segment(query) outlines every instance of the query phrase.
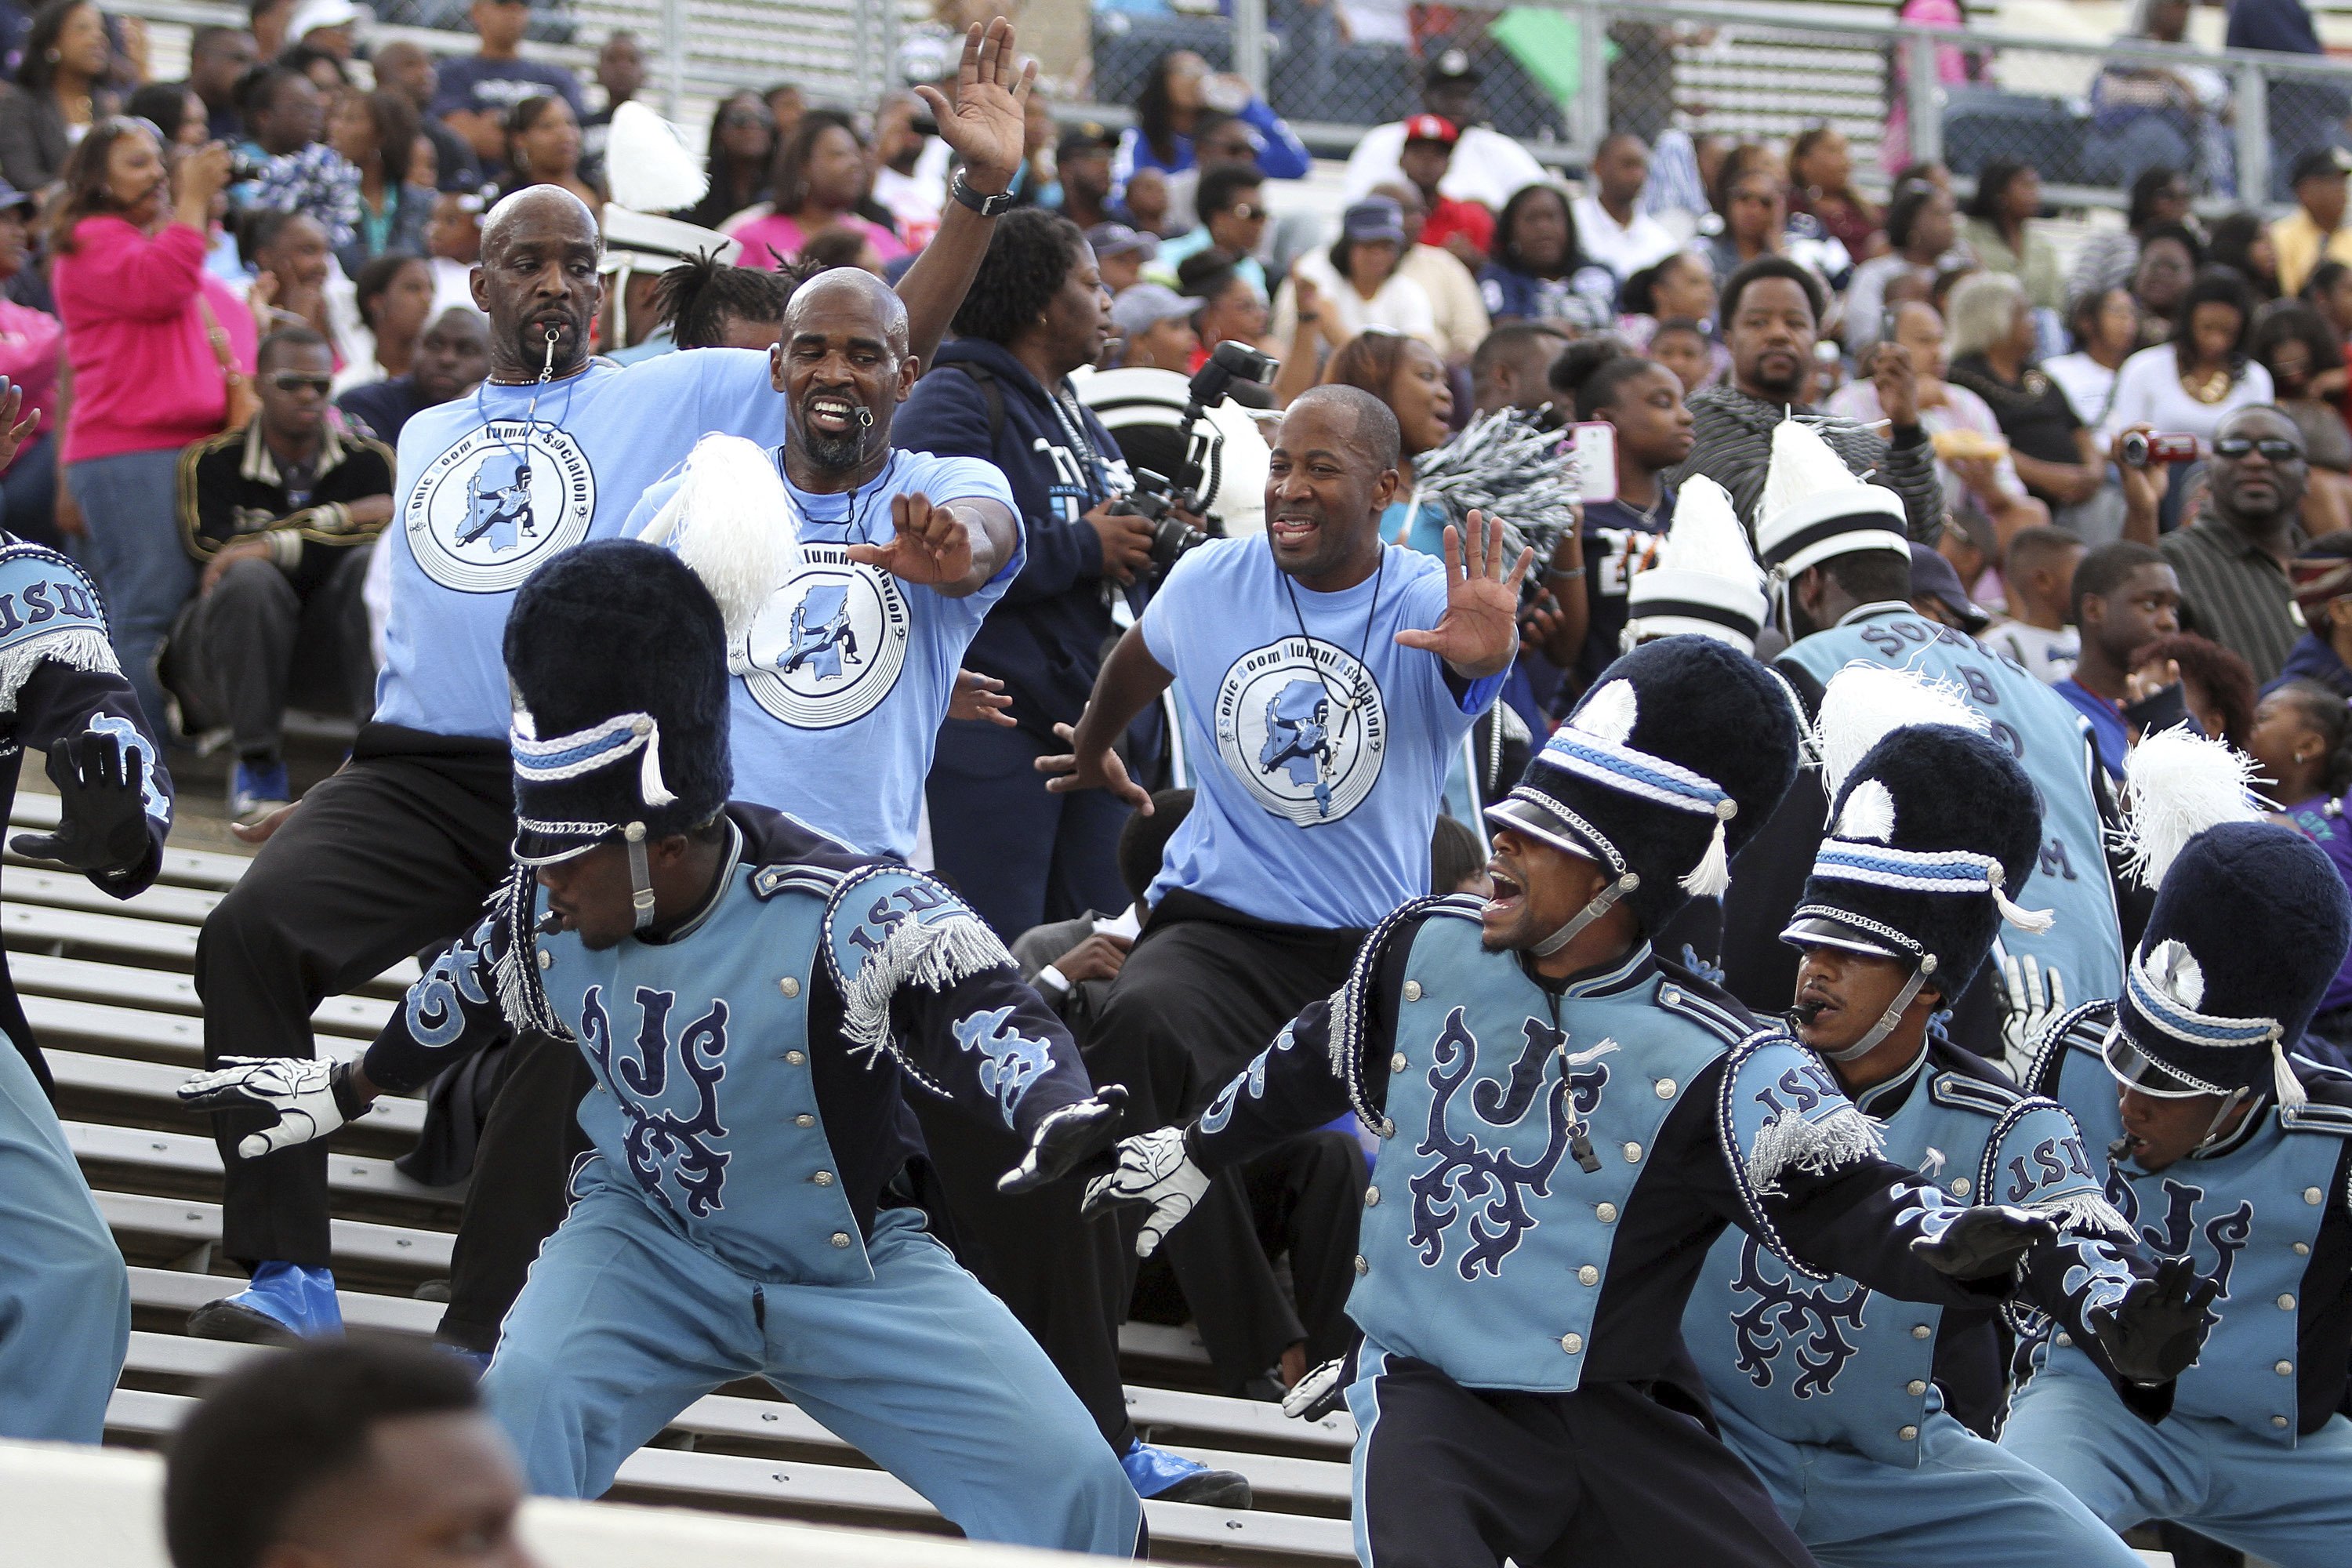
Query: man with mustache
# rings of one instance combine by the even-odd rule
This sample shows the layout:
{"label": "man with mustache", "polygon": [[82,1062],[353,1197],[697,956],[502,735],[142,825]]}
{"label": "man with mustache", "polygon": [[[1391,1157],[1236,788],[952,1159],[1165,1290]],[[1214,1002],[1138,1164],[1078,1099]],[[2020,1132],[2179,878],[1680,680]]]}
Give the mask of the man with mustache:
{"label": "man with mustache", "polygon": [[1694,394],[1687,402],[1694,419],[1694,444],[1686,458],[1661,477],[1673,489],[1696,474],[1714,479],[1730,491],[1742,520],[1758,527],[1773,428],[1792,413],[1815,421],[1836,453],[1855,474],[1870,474],[1901,497],[1908,537],[1932,542],[1940,531],[1945,506],[1930,442],[1918,419],[1916,376],[1906,350],[1888,342],[1874,348],[1862,370],[1873,379],[1888,422],[1885,436],[1811,407],[1817,331],[1829,297],[1818,278],[1800,264],[1781,257],[1762,257],[1738,268],[1722,286],[1719,319],[1733,361],[1731,382]]}
{"label": "man with mustache", "polygon": [[1294,1390],[1294,1410],[1311,1415],[1341,1387],[1357,1425],[1353,1521],[1359,1562],[1386,1568],[1495,1568],[1507,1557],[1520,1563],[1809,1565],[1811,1561],[1750,1473],[1703,1425],[1707,1408],[1681,1332],[1683,1310],[1710,1245],[1734,1225],[1797,1268],[1845,1271],[1900,1299],[1983,1311],[2022,1295],[2095,1339],[2133,1378],[2162,1382],[2195,1353],[2195,1334],[2166,1336],[2172,1300],[2137,1247],[2069,1245],[2050,1215],[1993,1204],[1969,1208],[1879,1153],[1880,1132],[1816,1058],[1779,1030],[1763,1029],[1727,994],[1653,952],[1650,938],[1691,898],[1721,889],[1733,854],[1769,815],[1797,770],[1798,724],[1769,671],[1717,640],[1683,635],[1643,645],[1612,666],[1494,809],[1493,897],[1412,900],[1380,922],[1339,992],[1307,1005],[1193,1121],[1120,1140],[1115,1172],[1088,1182],[1087,1205],[1146,1204],[1140,1247],[1175,1238],[1211,1178],[1349,1110],[1382,1141],[1363,1213],[1349,1314],[1365,1332],[1359,1349]]}
{"label": "man with mustache", "polygon": [[[1102,787],[1145,812],[1150,800],[1111,748],[1136,715],[1172,686],[1199,791],[1146,897],[1152,912],[1112,989],[1087,1049],[1097,1078],[1127,1085],[1144,1126],[1190,1116],[1301,1006],[1340,984],[1370,929],[1392,907],[1428,891],[1431,834],[1450,763],[1516,655],[1517,588],[1528,562],[1504,559],[1500,524],[1470,513],[1465,530],[1449,531],[1445,561],[1381,542],[1379,520],[1399,490],[1399,428],[1387,405],[1354,387],[1325,385],[1292,402],[1275,437],[1265,489],[1266,536],[1212,541],[1185,554],[1106,660],[1079,724],[1059,726],[1073,752],[1037,763],[1055,792]],[[1229,1388],[1279,1364],[1286,1384],[1304,1370],[1304,1327],[1259,1258],[1244,1183],[1236,1172],[1208,1194],[1213,1215],[1171,1247],[1169,1258]]]}
{"label": "man with mustache", "polygon": [[[207,1007],[206,1055],[310,1056],[310,1015],[320,1000],[467,927],[504,868],[512,826],[509,687],[499,639],[516,588],[549,559],[586,540],[618,534],[637,499],[709,431],[772,446],[785,439],[787,400],[774,396],[775,354],[712,350],[620,367],[586,353],[601,299],[596,218],[574,196],[544,185],[516,193],[488,215],[472,289],[490,321],[490,376],[472,395],[417,414],[401,433],[390,550],[392,595],[375,718],[358,738],[351,763],[297,807],[205,924],[194,968]],[[445,1339],[486,1354],[537,1244],[563,1214],[563,1154],[585,1078],[575,1053],[524,1035],[484,1132],[474,1192],[457,1242]],[[254,1271],[253,1288],[196,1311],[190,1331],[213,1337],[264,1339],[332,1331],[341,1322],[331,1273],[324,1145],[227,1161],[250,1118],[225,1118],[224,1251]],[[941,131],[965,157],[959,200],[905,283],[910,347],[929,352],[977,268],[998,202],[1019,163],[1027,82],[1002,19],[967,34],[954,104],[934,93]],[[511,528],[476,532],[475,480],[486,465],[531,475]]]}

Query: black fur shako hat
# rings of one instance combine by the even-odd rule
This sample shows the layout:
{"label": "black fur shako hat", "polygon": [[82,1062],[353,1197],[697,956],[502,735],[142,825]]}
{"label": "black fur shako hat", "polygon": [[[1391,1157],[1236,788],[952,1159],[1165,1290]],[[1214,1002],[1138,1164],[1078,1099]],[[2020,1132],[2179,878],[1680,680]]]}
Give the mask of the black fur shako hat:
{"label": "black fur shako hat", "polygon": [[2129,962],[2105,1055],[2116,1078],[2149,1093],[2169,1098],[2259,1089],[2268,1079],[2284,1104],[2301,1104],[2306,1096],[2284,1058],[2297,1045],[2352,942],[2352,900],[2325,852],[2296,830],[2263,820],[2215,825],[2191,837],[2165,871],[2144,936]]}
{"label": "black fur shako hat", "polygon": [[504,634],[504,654],[515,704],[512,735],[517,819],[514,858],[529,865],[576,856],[614,834],[653,841],[702,824],[720,811],[731,791],[726,637],[718,605],[699,578],[671,552],[635,541],[605,539],[565,551],[529,578],[515,596]]}
{"label": "black fur shako hat", "polygon": [[1559,945],[1621,898],[1629,902],[1646,934],[1655,932],[1691,896],[1718,896],[1729,884],[1728,858],[1759,829],[1793,781],[1800,751],[1794,695],[1768,668],[1718,640],[1685,634],[1642,645],[1611,664],[1530,763],[1523,780],[1487,816],[1606,868],[1618,880],[1551,942]]}
{"label": "black fur shako hat", "polygon": [[1923,966],[1942,997],[1955,1001],[1985,961],[2004,916],[2016,923],[2047,928],[2047,921],[2018,910],[2009,898],[2036,868],[2041,839],[2041,812],[2032,784],[2006,748],[1987,737],[1946,723],[1901,726],[1877,742],[1846,776],[1797,910],[1781,938],[1796,946],[1827,945],[1892,957]]}

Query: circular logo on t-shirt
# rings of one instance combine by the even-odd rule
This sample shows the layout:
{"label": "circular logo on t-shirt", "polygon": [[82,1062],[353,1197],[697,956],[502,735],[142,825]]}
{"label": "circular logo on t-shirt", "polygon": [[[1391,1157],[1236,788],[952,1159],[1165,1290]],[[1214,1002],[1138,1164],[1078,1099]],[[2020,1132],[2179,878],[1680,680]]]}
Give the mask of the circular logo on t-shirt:
{"label": "circular logo on t-shirt", "polygon": [[732,663],[755,700],[764,710],[796,729],[827,729],[851,722],[874,710],[889,694],[904,664],[911,624],[910,608],[894,576],[852,561],[840,544],[803,543],[803,562],[762,606]]}
{"label": "circular logo on t-shirt", "polygon": [[551,555],[584,540],[595,510],[595,479],[586,456],[570,434],[551,425],[501,419],[467,433],[429,464],[407,499],[403,520],[412,552],[428,577],[444,586],[464,593],[488,594],[514,589]]}
{"label": "circular logo on t-shirt", "polygon": [[1381,693],[1369,670],[1345,649],[1318,639],[1291,636],[1244,654],[1231,666],[1218,691],[1215,711],[1217,743],[1225,765],[1266,809],[1303,827],[1338,821],[1358,806],[1376,784],[1385,752],[1386,721]]}

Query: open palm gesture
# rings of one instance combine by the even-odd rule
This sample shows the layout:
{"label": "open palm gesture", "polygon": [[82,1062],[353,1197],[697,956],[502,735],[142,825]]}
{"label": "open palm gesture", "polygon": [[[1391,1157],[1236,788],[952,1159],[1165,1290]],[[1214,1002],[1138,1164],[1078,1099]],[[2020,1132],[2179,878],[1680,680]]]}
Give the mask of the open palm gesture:
{"label": "open palm gesture", "polygon": [[962,162],[972,187],[986,195],[1006,191],[1024,159],[1025,105],[1037,72],[1035,61],[1022,62],[1014,51],[1014,27],[1000,15],[983,27],[976,24],[967,30],[958,74],[954,102],[930,85],[915,89],[933,112],[941,137]]}
{"label": "open palm gesture", "polygon": [[1395,634],[1396,644],[1435,653],[1460,677],[1477,680],[1507,670],[1517,650],[1517,613],[1520,584],[1534,557],[1532,548],[1525,550],[1505,574],[1502,521],[1474,510],[1468,514],[1465,530],[1448,525],[1444,532],[1444,556],[1448,590],[1445,608],[1436,626],[1426,630],[1406,628]]}

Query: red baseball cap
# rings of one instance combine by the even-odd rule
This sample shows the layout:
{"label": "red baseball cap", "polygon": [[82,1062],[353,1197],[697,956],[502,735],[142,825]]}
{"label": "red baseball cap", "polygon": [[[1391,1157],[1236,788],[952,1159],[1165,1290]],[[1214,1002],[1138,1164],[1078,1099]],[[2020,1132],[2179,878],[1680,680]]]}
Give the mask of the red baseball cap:
{"label": "red baseball cap", "polygon": [[1439,115],[1425,112],[1413,115],[1405,121],[1405,142],[1427,141],[1451,146],[1458,141],[1459,132],[1452,122]]}

